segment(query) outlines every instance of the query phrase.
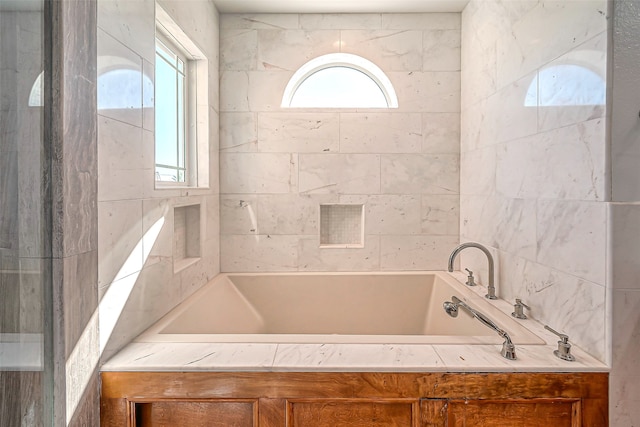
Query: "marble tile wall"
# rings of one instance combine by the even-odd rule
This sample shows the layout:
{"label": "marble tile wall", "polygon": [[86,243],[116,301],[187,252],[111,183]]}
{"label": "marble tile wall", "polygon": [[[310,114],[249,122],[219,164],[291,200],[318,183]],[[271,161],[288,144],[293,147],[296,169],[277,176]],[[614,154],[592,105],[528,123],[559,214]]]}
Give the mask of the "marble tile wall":
{"label": "marble tile wall", "polygon": [[640,63],[640,52],[634,48],[640,41],[640,1],[613,2],[613,102],[611,114],[611,143],[612,203],[610,207],[610,234],[609,238],[610,254],[609,296],[612,316],[610,396],[611,425],[616,427],[640,425],[640,316],[640,272],[638,236],[640,232],[640,196],[637,186],[638,179],[637,152],[640,140],[640,131],[637,100],[640,95],[640,88],[637,70]]}
{"label": "marble tile wall", "polygon": [[[99,258],[98,273],[100,298],[117,296],[115,305],[104,312],[116,316],[115,325],[100,338],[107,341],[102,356],[104,361],[169,310],[219,272],[219,216],[217,180],[211,180],[209,188],[158,189],[154,188],[154,113],[153,104],[155,49],[155,0],[98,0],[98,248]],[[209,157],[209,176],[218,177],[218,98],[219,14],[210,0],[189,1],[159,0],[160,5],[206,55],[209,69],[208,92],[209,105],[204,110],[209,122],[209,153],[199,153]],[[199,204],[202,214],[200,241],[202,245],[201,259],[194,264],[174,273],[174,207]],[[121,70],[120,79],[100,79],[112,70]],[[136,88],[130,92],[123,91],[127,87]]]}
{"label": "marble tile wall", "polygon": [[[221,200],[221,266],[223,271],[282,271],[407,270],[444,269],[449,252],[458,242],[459,217],[460,77],[460,14],[318,14],[254,15],[226,14],[221,17],[220,172]],[[374,62],[389,76],[398,96],[399,108],[387,110],[321,109],[286,109],[279,107],[286,84],[297,69],[317,56],[338,52],[353,53]],[[318,209],[321,203],[365,204],[365,248],[341,249],[319,248]]]}
{"label": "marble tile wall", "polygon": [[[525,1],[472,1],[462,13],[462,81],[460,186],[461,190],[461,241],[477,241],[488,246],[497,259],[498,271],[496,283],[499,296],[510,301],[520,298],[531,307],[531,316],[570,336],[571,341],[605,362],[609,359],[608,343],[607,290],[608,195],[606,94],[609,4],[604,0],[565,2],[541,0]],[[480,252],[467,250],[461,254],[461,266],[478,272],[480,282],[486,281],[486,261]]]}

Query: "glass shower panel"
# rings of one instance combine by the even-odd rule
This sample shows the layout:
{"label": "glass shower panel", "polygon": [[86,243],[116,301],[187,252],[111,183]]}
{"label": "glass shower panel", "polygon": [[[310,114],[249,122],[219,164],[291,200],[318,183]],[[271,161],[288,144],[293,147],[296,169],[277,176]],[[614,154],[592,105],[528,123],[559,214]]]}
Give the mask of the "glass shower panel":
{"label": "glass shower panel", "polygon": [[44,69],[44,0],[0,0],[0,426],[13,427],[51,425],[51,377],[45,350],[50,322],[45,321],[51,311],[51,298],[47,297],[51,279],[50,269],[51,259],[49,239],[50,221],[48,213],[48,158],[44,135],[44,99],[42,74]]}

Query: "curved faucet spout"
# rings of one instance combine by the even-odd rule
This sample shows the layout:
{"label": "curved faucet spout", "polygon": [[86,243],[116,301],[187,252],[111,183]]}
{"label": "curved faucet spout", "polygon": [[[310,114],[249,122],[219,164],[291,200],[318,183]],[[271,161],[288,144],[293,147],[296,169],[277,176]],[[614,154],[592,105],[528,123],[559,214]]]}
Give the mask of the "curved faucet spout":
{"label": "curved faucet spout", "polygon": [[479,249],[484,252],[484,254],[487,256],[488,262],[488,293],[484,296],[489,299],[497,299],[495,288],[494,279],[494,263],[492,255],[486,247],[478,243],[474,242],[467,242],[460,245],[454,249],[450,255],[448,263],[448,271],[453,273],[453,266],[456,256],[463,250],[470,247],[474,247]]}

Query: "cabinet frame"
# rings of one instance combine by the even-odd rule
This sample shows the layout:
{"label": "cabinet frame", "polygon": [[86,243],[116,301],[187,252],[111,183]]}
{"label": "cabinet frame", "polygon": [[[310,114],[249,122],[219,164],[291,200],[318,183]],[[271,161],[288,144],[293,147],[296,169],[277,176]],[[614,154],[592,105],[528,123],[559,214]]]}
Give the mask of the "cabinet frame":
{"label": "cabinet frame", "polygon": [[241,402],[254,404],[252,427],[282,427],[290,425],[292,409],[296,403],[349,403],[408,404],[411,408],[410,427],[444,427],[448,425],[447,415],[455,403],[473,402],[477,404],[535,404],[540,405],[560,403],[571,406],[571,427],[606,427],[608,423],[608,373],[464,373],[314,372],[102,372],[101,426],[135,427],[135,405],[157,402]]}

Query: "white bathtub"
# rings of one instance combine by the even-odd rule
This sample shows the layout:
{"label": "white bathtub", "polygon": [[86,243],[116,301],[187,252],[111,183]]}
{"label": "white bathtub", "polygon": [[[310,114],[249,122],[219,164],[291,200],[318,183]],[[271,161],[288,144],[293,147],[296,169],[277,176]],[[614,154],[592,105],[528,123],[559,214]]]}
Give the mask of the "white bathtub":
{"label": "white bathtub", "polygon": [[299,273],[221,274],[174,309],[136,339],[135,342],[227,342],[260,343],[346,343],[411,344],[500,344],[502,338],[461,309],[458,318],[450,318],[441,305],[455,295],[488,316],[501,328],[508,332],[515,344],[544,344],[543,340],[446,272],[427,272],[373,273]]}

